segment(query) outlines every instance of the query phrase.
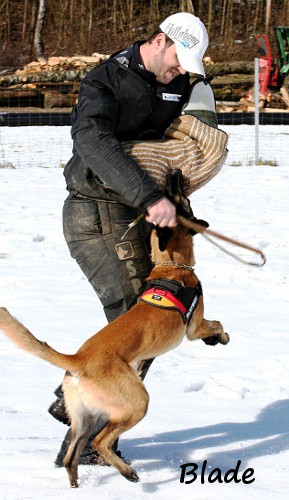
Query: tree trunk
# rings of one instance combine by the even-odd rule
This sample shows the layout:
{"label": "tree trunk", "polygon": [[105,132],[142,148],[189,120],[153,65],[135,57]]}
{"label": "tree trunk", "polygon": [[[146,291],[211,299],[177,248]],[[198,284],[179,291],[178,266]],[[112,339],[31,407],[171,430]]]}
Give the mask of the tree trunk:
{"label": "tree trunk", "polygon": [[23,15],[23,19],[22,32],[21,37],[22,35],[22,41],[24,41],[26,36],[27,26],[27,22],[28,4],[28,0],[25,0],[24,5],[23,11],[24,9]]}
{"label": "tree trunk", "polygon": [[265,33],[267,34],[269,33],[269,29],[271,14],[271,0],[266,0],[266,14],[265,29]]}
{"label": "tree trunk", "polygon": [[36,53],[37,58],[39,59],[43,59],[44,57],[44,46],[42,38],[42,31],[45,13],[46,7],[46,0],[39,0],[39,3],[37,19],[35,28],[34,39],[34,45]]}
{"label": "tree trunk", "polygon": [[187,12],[193,14],[195,14],[194,9],[193,1],[191,0],[179,0],[179,11],[182,12]]}

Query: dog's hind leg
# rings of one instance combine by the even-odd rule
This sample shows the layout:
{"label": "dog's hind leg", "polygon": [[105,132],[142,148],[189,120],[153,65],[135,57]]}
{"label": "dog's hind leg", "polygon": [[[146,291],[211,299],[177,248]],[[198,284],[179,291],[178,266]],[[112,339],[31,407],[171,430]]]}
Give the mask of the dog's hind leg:
{"label": "dog's hind leg", "polygon": [[122,394],[122,398],[119,398],[119,402],[118,406],[115,406],[114,410],[110,416],[108,425],[96,436],[92,442],[93,446],[97,449],[98,453],[102,455],[108,463],[116,467],[123,476],[130,481],[135,482],[139,481],[136,471],[115,454],[113,450],[113,445],[116,439],[124,432],[136,425],[145,415],[147,411],[149,396],[139,378],[137,387],[131,387],[130,393],[126,395]]}
{"label": "dog's hind leg", "polygon": [[93,445],[97,448],[98,452],[102,455],[109,464],[117,468],[122,475],[127,479],[132,482],[138,482],[139,478],[135,470],[128,464],[115,454],[112,448],[113,444],[118,437],[124,432],[139,422],[135,422],[129,426],[125,425],[122,426],[117,423],[110,422],[107,426],[105,430],[106,431],[99,440],[97,436],[93,441]]}
{"label": "dog's hind leg", "polygon": [[63,461],[63,463],[67,471],[69,478],[71,487],[78,487],[78,466],[79,458],[86,444],[88,439],[92,432],[101,432],[103,428],[107,425],[108,419],[101,415],[97,418],[96,416],[84,411],[82,415],[79,414],[71,419],[71,441],[66,455]]}

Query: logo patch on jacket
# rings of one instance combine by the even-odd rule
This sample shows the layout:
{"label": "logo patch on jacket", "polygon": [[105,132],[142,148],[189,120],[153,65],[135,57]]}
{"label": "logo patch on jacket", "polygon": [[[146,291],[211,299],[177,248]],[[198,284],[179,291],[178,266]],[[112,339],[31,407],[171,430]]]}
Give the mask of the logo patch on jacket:
{"label": "logo patch on jacket", "polygon": [[127,242],[120,243],[115,245],[115,249],[118,256],[119,260],[125,260],[134,256],[134,250],[132,245],[130,241],[125,241]]}
{"label": "logo patch on jacket", "polygon": [[162,93],[162,96],[163,100],[168,101],[179,102],[182,95],[178,94]]}

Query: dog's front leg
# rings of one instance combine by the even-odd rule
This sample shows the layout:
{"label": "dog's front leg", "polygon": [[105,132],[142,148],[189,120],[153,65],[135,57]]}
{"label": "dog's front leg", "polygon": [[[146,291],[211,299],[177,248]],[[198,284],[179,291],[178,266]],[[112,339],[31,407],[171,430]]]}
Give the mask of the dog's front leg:
{"label": "dog's front leg", "polygon": [[224,330],[222,324],[218,321],[212,321],[204,319],[203,315],[204,311],[204,307],[202,298],[201,298],[197,308],[193,315],[187,331],[187,337],[191,340],[202,339],[206,344],[211,345],[215,345],[219,343],[226,345],[229,341],[229,336]]}
{"label": "dog's front leg", "polygon": [[230,338],[228,333],[224,332],[224,330],[222,325],[219,321],[215,321],[205,320],[204,318],[203,323],[204,330],[206,334],[206,336],[205,337],[201,337],[206,344],[209,345],[216,345],[219,343],[225,345],[229,342]]}

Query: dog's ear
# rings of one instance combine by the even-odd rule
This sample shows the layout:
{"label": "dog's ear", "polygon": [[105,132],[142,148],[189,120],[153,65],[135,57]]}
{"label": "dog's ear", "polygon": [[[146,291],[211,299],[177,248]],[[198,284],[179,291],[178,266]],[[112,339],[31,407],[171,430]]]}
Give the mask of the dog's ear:
{"label": "dog's ear", "polygon": [[[197,218],[193,216],[190,220],[193,222],[194,222],[199,225],[204,226],[206,228],[210,227],[209,226],[209,223],[206,221],[202,219],[197,219]],[[194,229],[190,229],[189,232],[192,236],[196,236],[194,235],[198,234]]]}
{"label": "dog's ear", "polygon": [[179,169],[174,169],[173,171],[169,172],[166,178],[166,186],[165,188],[168,195],[169,196],[176,202],[174,203],[181,203],[181,199],[186,197],[184,191],[184,181],[182,171]]}
{"label": "dog's ear", "polygon": [[182,172],[180,169],[175,169],[167,175],[165,193],[167,197],[176,207],[177,215],[182,215],[189,219],[193,216],[193,212],[191,208],[189,198],[185,195],[184,186],[184,180]]}
{"label": "dog's ear", "polygon": [[165,227],[161,228],[158,226],[156,226],[156,232],[158,239],[158,244],[160,252],[165,250],[170,239],[173,233],[172,229],[168,227]]}
{"label": "dog's ear", "polygon": [[[205,227],[209,227],[209,224],[205,220],[199,219],[195,217],[188,198],[185,193],[184,188],[184,180],[182,172],[180,169],[175,169],[167,175],[166,182],[165,195],[176,205],[177,216],[179,215],[198,224],[202,225]],[[189,233],[193,236],[197,233],[192,229],[190,229]]]}

